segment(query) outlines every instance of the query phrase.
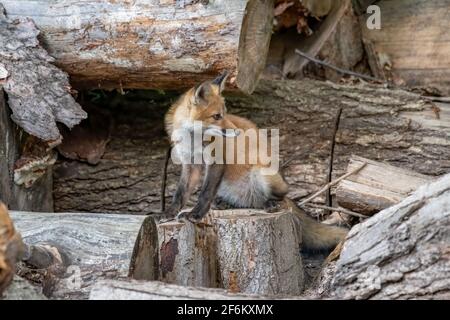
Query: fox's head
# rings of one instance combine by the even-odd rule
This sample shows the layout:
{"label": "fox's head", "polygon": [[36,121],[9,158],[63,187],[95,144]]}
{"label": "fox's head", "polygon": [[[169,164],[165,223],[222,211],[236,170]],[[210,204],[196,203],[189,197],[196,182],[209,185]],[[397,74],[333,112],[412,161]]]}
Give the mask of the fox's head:
{"label": "fox's head", "polygon": [[212,81],[206,81],[193,88],[189,93],[189,112],[190,122],[201,122],[202,128],[205,135],[230,137],[237,136],[240,132],[231,129],[237,129],[234,125],[225,119],[226,110],[225,101],[222,95],[228,75],[229,73],[225,72]]}

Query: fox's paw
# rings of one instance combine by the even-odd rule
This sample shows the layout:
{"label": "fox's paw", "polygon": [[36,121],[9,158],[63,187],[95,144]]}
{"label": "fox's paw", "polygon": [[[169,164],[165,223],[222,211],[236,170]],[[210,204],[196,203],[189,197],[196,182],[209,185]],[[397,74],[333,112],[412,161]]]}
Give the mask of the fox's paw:
{"label": "fox's paw", "polygon": [[182,211],[177,215],[176,219],[179,221],[187,222],[188,221],[195,224],[196,223],[198,223],[201,219],[201,217],[199,217],[196,215],[191,211]]}

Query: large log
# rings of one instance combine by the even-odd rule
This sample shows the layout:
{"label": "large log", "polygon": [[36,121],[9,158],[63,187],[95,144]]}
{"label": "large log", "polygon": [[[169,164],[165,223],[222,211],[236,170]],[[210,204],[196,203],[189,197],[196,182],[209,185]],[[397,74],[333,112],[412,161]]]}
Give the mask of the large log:
{"label": "large log", "polygon": [[43,42],[60,67],[71,75],[72,85],[85,88],[145,88],[180,89],[209,78],[226,69],[232,71],[231,82],[245,92],[251,92],[256,85],[259,75],[264,67],[271,34],[274,0],[256,0],[178,1],[174,0],[162,1],[134,1],[132,6],[127,1],[95,0],[80,2],[66,0],[50,5],[46,2],[26,0],[2,0],[10,18],[25,17],[32,18],[41,31]]}
{"label": "large log", "polygon": [[[372,85],[340,85],[310,80],[296,81],[261,81],[259,86],[251,96],[227,95],[227,107],[229,112],[249,118],[263,128],[275,128],[280,130],[280,153],[284,174],[290,185],[290,198],[301,198],[316,191],[328,182],[327,172],[329,168],[331,143],[335,143],[332,172],[333,180],[346,172],[349,159],[352,154],[433,176],[444,174],[450,170],[450,104],[433,104],[411,93],[401,90],[392,90]],[[159,210],[161,174],[168,142],[164,131],[162,117],[173,97],[157,96],[142,92],[128,94],[122,97],[112,96],[105,101],[105,105],[116,105],[113,114],[115,123],[110,142],[101,161],[95,166],[72,161],[60,161],[55,165],[54,184],[55,211],[120,212],[146,212]],[[169,163],[167,186],[167,204],[175,189],[179,167]],[[334,126],[339,108],[342,112],[335,140],[333,140]],[[324,200],[320,197],[315,200],[319,202]]]}
{"label": "large log", "polygon": [[361,16],[361,28],[363,32],[363,39],[368,55],[369,63],[373,73],[378,77],[391,80],[396,84],[419,88],[424,88],[431,91],[436,90],[444,95],[450,94],[450,59],[448,53],[450,49],[450,38],[447,31],[449,26],[447,13],[448,5],[448,0],[431,0],[427,1],[415,0],[380,0],[375,4],[381,8],[381,29],[370,29],[366,26],[368,15]]}
{"label": "large log", "polygon": [[[55,276],[57,283],[52,283],[48,293],[53,298],[87,298],[91,285],[100,279],[127,277],[133,247],[143,220],[144,216],[64,213],[57,213],[16,212],[12,211],[11,216],[17,228],[21,233],[26,244],[32,248],[36,246],[47,246],[42,249],[59,250],[58,254],[64,258],[64,270]],[[40,263],[44,259],[39,259]]]}
{"label": "large log", "polygon": [[124,281],[105,280],[97,282],[92,289],[89,299],[92,300],[237,300],[273,299],[273,297],[265,296],[231,293],[222,289],[195,288],[163,283],[154,281],[150,282],[138,281]]}
{"label": "large log", "polygon": [[332,296],[342,299],[450,299],[450,293],[450,173],[434,182],[424,185],[411,195],[398,204],[386,209],[362,223],[356,226],[350,231],[337,264],[333,283]]}
{"label": "large log", "polygon": [[432,177],[417,173],[411,170],[400,168],[367,159],[361,157],[353,156],[350,160],[347,170],[349,172],[360,166],[363,163],[367,163],[363,169],[341,181],[336,190],[336,198],[339,205],[350,210],[366,214],[373,214],[391,206],[401,201],[422,185],[432,181]]}

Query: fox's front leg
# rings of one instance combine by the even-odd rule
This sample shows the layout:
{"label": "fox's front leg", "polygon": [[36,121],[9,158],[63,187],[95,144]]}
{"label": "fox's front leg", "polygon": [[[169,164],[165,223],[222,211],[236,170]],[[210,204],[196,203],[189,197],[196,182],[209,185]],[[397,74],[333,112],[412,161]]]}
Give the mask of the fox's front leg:
{"label": "fox's front leg", "polygon": [[172,202],[170,206],[163,214],[168,218],[175,217],[178,213],[184,206],[188,200],[199,180],[201,173],[201,166],[197,165],[187,164],[183,164],[181,174],[175,194],[174,194]]}
{"label": "fox's front leg", "polygon": [[183,212],[178,215],[179,220],[185,218],[191,221],[198,221],[202,219],[208,212],[215,197],[217,193],[218,188],[222,180],[225,168],[224,164],[215,164],[207,166],[205,177],[197,203],[195,207],[189,212]]}

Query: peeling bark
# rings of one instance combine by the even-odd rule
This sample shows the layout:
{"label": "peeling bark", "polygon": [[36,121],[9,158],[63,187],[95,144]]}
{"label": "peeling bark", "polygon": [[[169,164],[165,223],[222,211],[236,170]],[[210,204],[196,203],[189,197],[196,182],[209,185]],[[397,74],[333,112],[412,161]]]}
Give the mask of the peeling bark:
{"label": "peeling bark", "polygon": [[3,82],[3,88],[8,96],[8,104],[12,111],[12,120],[30,134],[46,141],[50,141],[57,145],[62,139],[56,123],[60,122],[71,128],[85,118],[86,114],[75,101],[72,96],[67,74],[63,72],[53,65],[54,59],[41,47],[37,38],[39,32],[32,20],[26,18],[10,19],[5,15],[3,6],[0,7],[0,55],[4,68],[9,75]]}
{"label": "peeling bark", "polygon": [[337,298],[344,299],[450,299],[450,176],[446,175],[436,181],[421,187],[410,196],[398,204],[382,211],[373,217],[356,226],[350,231],[337,264],[336,271],[333,281],[332,295]]}

